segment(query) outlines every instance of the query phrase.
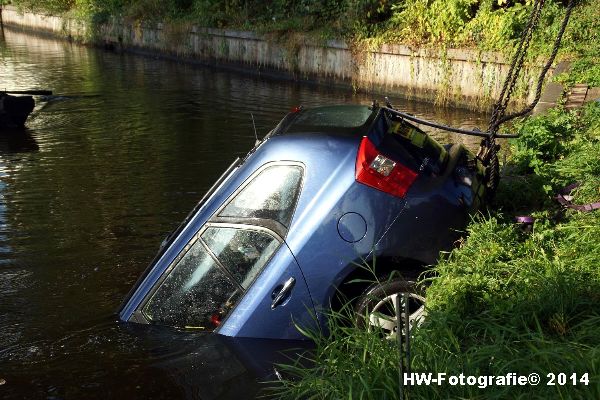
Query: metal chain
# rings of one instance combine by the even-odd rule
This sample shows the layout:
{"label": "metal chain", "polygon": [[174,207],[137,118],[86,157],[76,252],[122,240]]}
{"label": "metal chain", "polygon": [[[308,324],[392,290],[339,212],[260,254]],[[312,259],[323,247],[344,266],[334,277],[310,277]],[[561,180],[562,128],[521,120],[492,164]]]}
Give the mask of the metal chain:
{"label": "metal chain", "polygon": [[505,116],[498,121],[499,125],[509,120],[526,115],[534,109],[540,99],[545,76],[553,63],[560,47],[561,41],[569,21],[571,13],[577,0],[570,0],[567,7],[565,16],[554,43],[551,55],[541,72],[538,78],[535,97],[531,104],[519,111]]}
{"label": "metal chain", "polygon": [[511,62],[509,71],[503,85],[502,90],[494,106],[488,127],[489,137],[483,140],[477,156],[488,169],[489,173],[487,185],[491,193],[494,193],[499,181],[499,161],[497,155],[498,147],[496,143],[496,136],[499,126],[498,122],[504,115],[507,106],[517,81],[517,78],[521,69],[535,28],[539,20],[539,18],[545,0],[536,0],[533,7],[527,24],[522,33],[519,44]]}
{"label": "metal chain", "polygon": [[503,87],[497,100],[494,106],[493,112],[489,122],[488,131],[492,132],[493,128],[498,126],[496,123],[499,118],[499,115],[503,113],[513,92],[517,77],[522,66],[527,49],[529,46],[533,31],[539,19],[539,15],[542,7],[545,0],[536,0],[532,9],[530,17],[527,24],[522,33],[520,41],[511,61],[510,68],[504,82]]}
{"label": "metal chain", "polygon": [[518,75],[523,63],[526,52],[531,40],[533,31],[538,22],[541,9],[545,0],[536,0],[527,24],[522,33],[519,45],[516,50],[510,65],[510,68],[497,101],[494,105],[494,109],[488,127],[488,131],[492,132],[495,127],[500,114],[504,112],[514,89]]}
{"label": "metal chain", "polygon": [[535,97],[532,103],[520,111],[509,115],[505,115],[510,99],[516,85],[519,73],[523,66],[526,54],[535,29],[538,23],[545,0],[536,0],[532,9],[528,23],[523,32],[502,89],[498,99],[494,106],[488,129],[489,137],[483,140],[477,156],[489,170],[488,188],[494,193],[499,181],[499,163],[497,155],[499,147],[496,143],[497,133],[500,125],[508,120],[525,115],[531,111],[539,101],[545,76],[554,61],[576,0],[569,0],[568,6],[558,34],[555,40],[551,55],[541,72],[538,78]]}

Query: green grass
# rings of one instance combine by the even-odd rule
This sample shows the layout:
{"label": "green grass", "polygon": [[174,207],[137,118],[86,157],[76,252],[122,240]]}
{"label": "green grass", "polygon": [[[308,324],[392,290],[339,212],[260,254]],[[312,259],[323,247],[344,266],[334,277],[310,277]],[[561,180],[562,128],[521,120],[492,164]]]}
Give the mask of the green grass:
{"label": "green grass", "polygon": [[[417,332],[412,343],[412,371],[473,375],[494,375],[539,373],[544,384],[548,373],[589,374],[590,385],[493,386],[483,389],[472,386],[420,386],[411,388],[410,399],[453,398],[501,399],[510,398],[544,399],[553,398],[576,399],[600,398],[600,211],[588,213],[561,210],[551,198],[558,188],[575,181],[583,182],[575,194],[575,203],[600,201],[600,104],[594,103],[575,113],[557,109],[546,116],[519,121],[514,127],[523,135],[511,143],[511,158],[503,170],[513,175],[500,187],[494,211],[476,216],[468,228],[468,237],[458,249],[442,256],[429,278],[427,319]],[[348,312],[330,314],[331,336],[306,332],[316,343],[313,368],[290,365],[286,370],[295,377],[281,383],[274,394],[283,398],[346,399],[398,399],[398,352],[394,344],[355,327]],[[537,217],[532,233],[526,233],[513,223],[513,216],[520,213],[530,213]]]}

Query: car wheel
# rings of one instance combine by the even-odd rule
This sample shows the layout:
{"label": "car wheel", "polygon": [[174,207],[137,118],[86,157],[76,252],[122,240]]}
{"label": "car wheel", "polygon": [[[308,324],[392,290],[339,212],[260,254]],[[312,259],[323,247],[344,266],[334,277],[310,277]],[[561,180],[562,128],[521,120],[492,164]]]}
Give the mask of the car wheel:
{"label": "car wheel", "polygon": [[382,281],[370,286],[359,299],[355,307],[357,326],[370,331],[379,331],[388,339],[395,338],[398,327],[396,319],[396,301],[400,294],[400,314],[401,318],[400,327],[404,330],[405,308],[404,300],[408,297],[409,321],[409,329],[412,329],[422,323],[426,313],[425,306],[425,295],[422,287],[417,285],[415,281],[396,278]]}

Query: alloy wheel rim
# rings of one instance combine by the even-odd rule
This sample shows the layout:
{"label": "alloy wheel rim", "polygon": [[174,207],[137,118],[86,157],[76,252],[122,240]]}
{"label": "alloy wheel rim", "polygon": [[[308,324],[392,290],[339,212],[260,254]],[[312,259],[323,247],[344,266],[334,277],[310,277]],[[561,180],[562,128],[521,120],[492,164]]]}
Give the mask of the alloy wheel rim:
{"label": "alloy wheel rim", "polygon": [[405,295],[408,295],[409,307],[409,330],[411,331],[422,323],[426,314],[425,305],[425,297],[415,293],[405,293],[396,293],[385,297],[377,302],[377,303],[372,309],[369,314],[368,328],[370,331],[376,329],[382,330],[387,339],[395,338],[398,328],[396,318],[396,300],[398,295],[403,295],[400,300],[401,314],[400,312],[401,322],[405,319],[404,309],[405,305],[404,303]]}

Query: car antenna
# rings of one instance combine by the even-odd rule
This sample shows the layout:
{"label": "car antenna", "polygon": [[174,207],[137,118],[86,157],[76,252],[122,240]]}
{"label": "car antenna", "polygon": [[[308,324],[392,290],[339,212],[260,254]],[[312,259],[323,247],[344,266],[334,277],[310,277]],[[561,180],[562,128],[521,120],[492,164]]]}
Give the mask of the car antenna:
{"label": "car antenna", "polygon": [[259,141],[258,137],[255,122],[253,115],[253,113],[250,113],[251,115],[252,122],[254,131],[255,139],[255,146],[256,146],[260,143],[260,139]]}

